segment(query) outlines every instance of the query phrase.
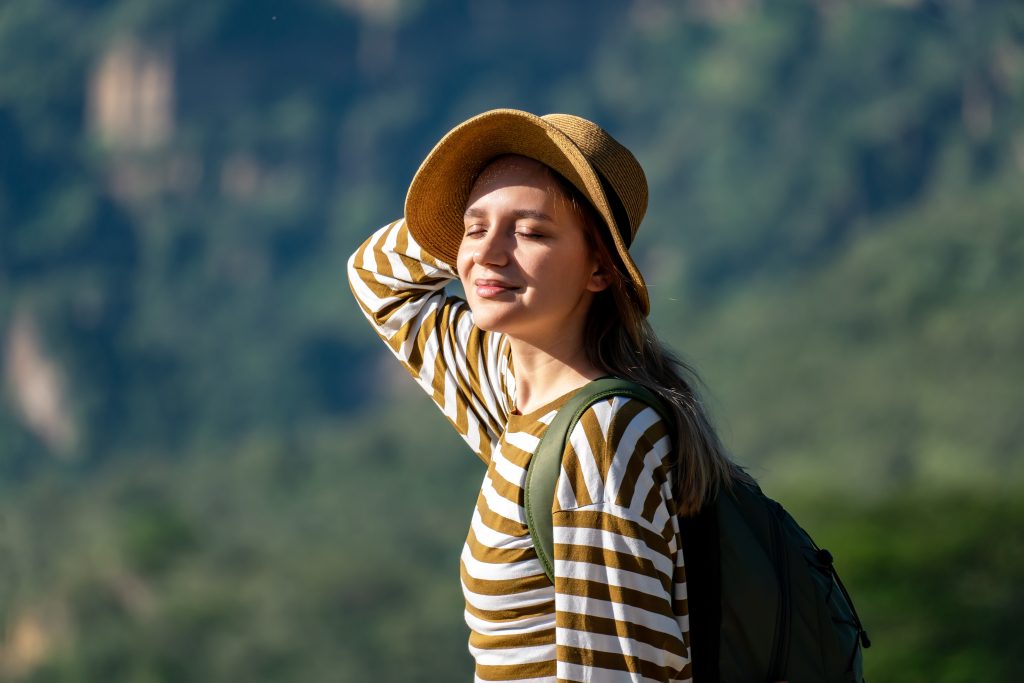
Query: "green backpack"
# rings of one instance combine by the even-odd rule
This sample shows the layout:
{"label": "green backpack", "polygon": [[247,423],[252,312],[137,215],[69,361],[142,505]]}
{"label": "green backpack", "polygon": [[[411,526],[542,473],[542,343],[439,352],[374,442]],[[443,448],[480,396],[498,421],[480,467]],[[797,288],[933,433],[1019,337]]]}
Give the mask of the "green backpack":
{"label": "green backpack", "polygon": [[[862,683],[862,649],[871,645],[851,600],[834,567],[831,554],[817,545],[780,504],[764,495],[756,485],[737,484],[704,507],[695,517],[679,517],[687,579],[694,683]],[[553,532],[552,507],[562,454],[569,434],[584,412],[593,404],[614,395],[640,399],[669,420],[669,413],[655,396],[638,384],[614,378],[603,378],[587,384],[561,408],[544,435],[528,467],[525,492],[526,519],[539,558],[549,578],[553,578]]]}

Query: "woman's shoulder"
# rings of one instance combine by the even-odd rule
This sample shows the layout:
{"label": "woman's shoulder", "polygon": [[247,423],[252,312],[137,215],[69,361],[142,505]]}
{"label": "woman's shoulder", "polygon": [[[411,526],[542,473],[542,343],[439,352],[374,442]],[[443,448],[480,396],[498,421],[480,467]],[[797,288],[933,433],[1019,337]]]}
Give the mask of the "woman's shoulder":
{"label": "woman's shoulder", "polygon": [[643,510],[652,491],[659,490],[666,480],[671,461],[671,435],[668,423],[654,407],[644,400],[630,396],[611,396],[601,399],[586,409],[570,434],[563,454],[561,481],[558,488],[558,508],[565,510],[603,503],[608,503]]}
{"label": "woman's shoulder", "polygon": [[669,424],[655,407],[642,398],[614,395],[599,400],[586,409],[569,435],[563,457],[563,467],[570,475],[592,480],[596,476],[604,480],[611,472],[628,469],[649,468],[654,462],[666,459],[671,449],[671,438]]}
{"label": "woman's shoulder", "polygon": [[583,412],[577,425],[570,436],[570,440],[581,441],[585,438],[592,451],[611,456],[615,454],[647,449],[669,434],[669,424],[660,413],[660,408],[644,398],[633,396],[613,395],[601,399],[591,405]]}

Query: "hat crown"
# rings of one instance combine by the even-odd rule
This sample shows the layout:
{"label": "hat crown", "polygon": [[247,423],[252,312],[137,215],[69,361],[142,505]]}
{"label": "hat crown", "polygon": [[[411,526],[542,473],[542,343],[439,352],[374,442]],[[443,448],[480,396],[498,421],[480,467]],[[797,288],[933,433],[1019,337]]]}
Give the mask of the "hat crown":
{"label": "hat crown", "polygon": [[548,114],[540,117],[569,137],[598,172],[603,182],[622,206],[628,219],[629,241],[635,238],[648,204],[648,187],[644,171],[632,153],[597,124],[578,116],[567,114]]}

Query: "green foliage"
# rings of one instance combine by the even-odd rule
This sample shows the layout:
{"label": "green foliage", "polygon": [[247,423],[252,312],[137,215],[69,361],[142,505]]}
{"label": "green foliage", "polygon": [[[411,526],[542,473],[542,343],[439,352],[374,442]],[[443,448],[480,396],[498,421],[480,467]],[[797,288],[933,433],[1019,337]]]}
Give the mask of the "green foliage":
{"label": "green foliage", "polygon": [[1024,672],[1017,653],[1024,644],[1024,637],[1016,625],[1024,613],[1024,591],[1016,577],[1024,566],[1024,504],[1018,490],[995,496],[968,491],[935,493],[909,491],[880,503],[868,504],[840,499],[808,501],[794,507],[815,537],[834,551],[839,568],[874,644],[866,653],[866,679],[875,681],[939,681],[947,683],[981,680],[1002,681],[1019,680]]}
{"label": "green foliage", "polygon": [[[39,328],[40,352],[60,369],[79,440],[69,451],[51,448],[28,426],[15,391],[0,394],[0,675],[25,681],[456,680],[470,676],[455,566],[480,471],[423,397],[397,398],[391,365],[346,291],[344,261],[367,232],[400,214],[407,181],[436,138],[453,124],[490,106],[576,112],[598,120],[636,151],[651,181],[650,211],[634,251],[648,278],[658,330],[703,371],[729,446],[770,486],[793,493],[799,515],[834,550],[876,643],[867,658],[869,681],[1017,680],[1022,563],[1020,402],[1024,204],[1020,196],[1024,15],[1016,4],[975,2],[749,3],[595,1],[588,4],[451,0],[385,3],[256,0],[156,1],[9,0],[0,4],[0,343],[6,350],[14,319],[26,314]],[[113,49],[131,46],[172,65],[171,133],[151,146],[116,143],[95,124],[90,84]]]}
{"label": "green foliage", "polygon": [[876,494],[902,490],[907,485],[939,486],[971,483],[988,489],[1020,480],[1024,432],[1014,413],[1023,367],[1017,348],[1024,337],[1024,318],[1016,312],[1024,284],[1024,242],[1019,228],[1024,212],[1015,174],[986,189],[946,196],[880,224],[837,258],[815,269],[779,280],[766,279],[727,300],[707,318],[674,322],[719,400],[726,432],[737,453],[769,480],[796,485],[853,488]]}
{"label": "green foliage", "polygon": [[[470,662],[463,633],[457,570],[458,551],[482,466],[454,436],[434,440],[427,454],[414,434],[394,434],[380,417],[308,429],[299,438],[253,438],[224,453],[197,453],[181,461],[147,457],[95,472],[74,484],[55,478],[40,480],[0,507],[9,549],[20,560],[0,609],[9,630],[40,612],[62,615],[47,632],[45,663],[24,680],[39,682],[83,680],[167,681],[222,680],[286,681],[449,680],[467,676]],[[419,400],[401,408],[407,425],[422,430],[443,421]]]}
{"label": "green foliage", "polygon": [[[205,453],[178,463],[142,458],[73,485],[55,480],[39,481],[0,506],[8,546],[20,559],[0,608],[9,630],[43,608],[62,617],[47,635],[45,663],[21,680],[45,683],[84,680],[151,681],[255,681],[460,680],[470,676],[456,569],[458,552],[482,467],[451,435],[432,444],[428,455],[417,438],[392,432],[382,419],[369,424],[322,426],[295,440],[260,439],[241,443],[232,453]],[[875,501],[794,491],[780,496],[820,542],[831,550],[874,642],[865,659],[869,681],[920,681],[1017,680],[1023,672],[1017,654],[1024,643],[1016,626],[1024,612],[1024,593],[1017,578],[1024,572],[1024,506],[1019,489],[993,494],[965,491],[913,491]],[[400,404],[405,421],[420,432],[442,422],[420,401]]]}

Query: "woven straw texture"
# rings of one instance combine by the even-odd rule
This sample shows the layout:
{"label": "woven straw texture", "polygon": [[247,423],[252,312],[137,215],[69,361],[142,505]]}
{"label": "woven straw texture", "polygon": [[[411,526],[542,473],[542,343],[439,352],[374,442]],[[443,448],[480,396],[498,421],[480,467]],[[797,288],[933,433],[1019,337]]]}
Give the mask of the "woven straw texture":
{"label": "woven straw texture", "polygon": [[[632,284],[638,303],[645,315],[649,310],[646,285],[628,250],[646,212],[648,193],[645,174],[634,156],[599,126],[583,118],[565,114],[550,114],[542,117],[520,110],[498,109],[483,113],[460,124],[443,137],[425,159],[413,179],[406,198],[405,218],[416,241],[430,253],[454,267],[464,229],[463,214],[474,180],[491,160],[503,154],[517,154],[534,159],[552,168],[568,180],[592,203],[607,225],[622,263],[623,273]],[[615,205],[622,206],[617,221]]]}

